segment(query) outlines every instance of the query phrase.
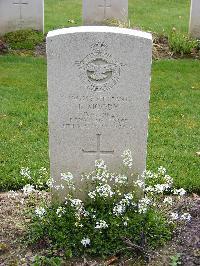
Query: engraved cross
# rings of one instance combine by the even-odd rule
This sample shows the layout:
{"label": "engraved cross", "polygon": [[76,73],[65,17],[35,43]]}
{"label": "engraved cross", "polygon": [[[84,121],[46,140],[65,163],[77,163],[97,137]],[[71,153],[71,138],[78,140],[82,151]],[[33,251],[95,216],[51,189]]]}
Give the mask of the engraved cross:
{"label": "engraved cross", "polygon": [[20,20],[22,20],[22,9],[23,5],[28,5],[28,2],[25,0],[17,0],[13,2],[13,5],[15,5],[19,7],[20,13]]}
{"label": "engraved cross", "polygon": [[97,159],[100,159],[101,154],[113,154],[114,152],[114,150],[102,150],[101,147],[101,134],[97,134],[96,137],[97,135],[97,145],[96,150],[86,150],[82,149],[83,152],[86,153],[95,154],[97,155]]}
{"label": "engraved cross", "polygon": [[104,12],[104,19],[106,19],[106,12],[108,8],[111,8],[111,0],[102,0],[103,2],[101,5],[100,3],[98,7],[101,8],[103,8]]}

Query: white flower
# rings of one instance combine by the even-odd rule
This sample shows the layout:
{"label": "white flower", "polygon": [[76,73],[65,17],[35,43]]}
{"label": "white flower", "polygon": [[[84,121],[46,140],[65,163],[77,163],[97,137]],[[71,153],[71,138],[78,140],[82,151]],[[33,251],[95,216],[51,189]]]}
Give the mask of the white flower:
{"label": "white flower", "polygon": [[80,220],[80,218],[83,214],[83,216],[87,216],[87,213],[89,213],[85,210],[83,202],[79,199],[72,199],[68,200],[71,201],[71,206],[75,208],[76,212],[76,218]]}
{"label": "white flower", "polygon": [[122,215],[126,210],[127,206],[133,205],[134,207],[135,205],[135,203],[133,203],[133,195],[130,193],[126,193],[128,194],[124,194],[124,197],[119,203],[114,206],[113,210],[113,214],[117,216]]}
{"label": "white flower", "polygon": [[41,167],[39,170],[39,173],[42,174],[48,174],[47,169],[45,167]]}
{"label": "white flower", "polygon": [[159,193],[163,193],[165,189],[165,186],[162,184],[157,184],[154,186],[155,192]]}
{"label": "white flower", "polygon": [[103,169],[103,171],[98,170],[95,174],[94,172],[94,175],[91,176],[92,181],[98,180],[98,182],[99,180],[102,185],[102,183],[106,183],[108,182],[109,174],[107,171],[108,170]]}
{"label": "white flower", "polygon": [[189,213],[183,213],[180,217],[181,221],[182,220],[190,221],[192,217]]}
{"label": "white flower", "polygon": [[159,173],[163,175],[167,174],[166,173],[166,169],[162,166],[161,165],[158,169],[158,173]]}
{"label": "white flower", "polygon": [[65,213],[65,208],[61,207],[58,207],[56,211],[57,216],[60,218],[62,215],[63,214]]}
{"label": "white flower", "polygon": [[71,206],[75,207],[79,207],[78,208],[83,205],[83,202],[79,199],[70,199],[71,203]]}
{"label": "white flower", "polygon": [[123,220],[123,222],[124,220],[123,225],[127,227],[128,225],[129,218],[128,217],[124,217]]}
{"label": "white flower", "polygon": [[118,204],[115,206],[114,206],[113,210],[113,214],[117,216],[122,215],[126,210],[126,205],[122,204],[118,203],[120,204]]}
{"label": "white flower", "polygon": [[174,212],[173,211],[170,215],[171,219],[173,220],[177,220],[179,217],[178,213]]}
{"label": "white flower", "polygon": [[127,149],[129,150],[125,150],[122,155],[123,161],[123,163],[126,167],[131,168],[133,164],[133,160],[131,150]]}
{"label": "white flower", "polygon": [[31,179],[30,173],[30,169],[28,167],[24,168],[26,167],[22,167],[20,171],[20,174],[25,177],[29,179]]}
{"label": "white flower", "polygon": [[90,239],[89,238],[85,238],[81,240],[81,244],[85,247],[88,245],[90,245]]}
{"label": "white flower", "polygon": [[149,179],[153,179],[157,177],[157,176],[150,171],[144,171],[141,176],[143,180],[144,178],[144,180],[147,179],[145,180]]}
{"label": "white flower", "polygon": [[133,183],[136,183],[134,184],[143,189],[144,189],[145,185],[145,183],[140,179],[139,179]]}
{"label": "white flower", "polygon": [[36,215],[41,218],[43,217],[46,212],[45,208],[41,207],[37,207],[35,210]]}
{"label": "white flower", "polygon": [[141,215],[141,213],[146,213],[148,209],[148,207],[151,203],[151,200],[146,197],[142,198],[140,201],[139,199],[138,206],[138,211]]}
{"label": "white flower", "polygon": [[164,178],[168,185],[169,183],[170,187],[173,183],[173,178],[171,176],[167,175],[165,175]]}
{"label": "white flower", "polygon": [[163,200],[163,204],[164,203],[171,205],[172,205],[173,202],[171,197],[167,197]]}
{"label": "white flower", "polygon": [[187,193],[186,192],[183,188],[179,189],[175,189],[174,191],[174,194],[177,195],[183,196]]}
{"label": "white flower", "polygon": [[64,180],[66,183],[69,189],[71,189],[75,190],[74,180],[73,182],[74,177],[73,177],[72,173],[68,172],[69,173],[61,173],[61,180]]}
{"label": "white flower", "polygon": [[34,186],[29,184],[25,185],[22,189],[24,194],[27,195],[28,195],[35,191]]}
{"label": "white flower", "polygon": [[49,178],[46,183],[46,184],[49,188],[53,188],[53,185],[55,182],[53,178]]}
{"label": "white flower", "polygon": [[111,197],[115,194],[114,193],[112,190],[110,185],[106,184],[105,184],[101,186],[97,186],[96,189],[96,194],[97,192],[99,196],[102,197]]}
{"label": "white flower", "polygon": [[124,175],[119,175],[115,176],[112,176],[111,178],[111,182],[113,179],[116,184],[121,184],[119,185],[124,184],[126,184],[128,179],[128,177]]}
{"label": "white flower", "polygon": [[104,161],[102,160],[96,160],[95,162],[95,166],[96,168],[106,170],[107,166],[106,166]]}
{"label": "white flower", "polygon": [[108,227],[108,224],[103,220],[99,220],[101,221],[97,221],[96,224],[95,228],[98,229],[104,229]]}
{"label": "white flower", "polygon": [[88,193],[88,196],[92,199],[94,199],[96,196],[96,191],[92,191]]}
{"label": "white flower", "polygon": [[61,179],[67,181],[72,181],[73,179],[73,175],[69,172],[67,173],[61,173]]}
{"label": "white flower", "polygon": [[[124,198],[129,201],[131,201],[133,200],[133,196],[132,193],[126,193],[128,194],[124,194]],[[127,203],[129,204],[130,202]]]}
{"label": "white flower", "polygon": [[84,210],[83,211],[82,213],[84,217],[88,217],[90,214],[88,211]]}

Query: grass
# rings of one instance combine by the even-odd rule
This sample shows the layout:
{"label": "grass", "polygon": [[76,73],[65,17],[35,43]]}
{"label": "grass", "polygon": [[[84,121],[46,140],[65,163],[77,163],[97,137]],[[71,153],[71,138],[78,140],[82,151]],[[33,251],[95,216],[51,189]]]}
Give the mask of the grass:
{"label": "grass", "polygon": [[42,59],[29,57],[25,58],[19,57],[6,56],[4,57],[0,57],[0,76],[1,114],[1,127],[0,131],[1,137],[1,159],[0,182],[0,189],[14,189],[19,187],[22,185],[22,181],[19,175],[19,171],[22,166],[29,166],[35,169],[39,169],[42,166],[48,166],[47,115],[47,102],[46,79],[46,62]]}
{"label": "grass", "polygon": [[151,99],[150,126],[149,134],[148,157],[148,167],[155,169],[158,164],[166,167],[174,178],[177,186],[186,188],[187,190],[200,191],[200,175],[199,171],[200,167],[200,158],[196,154],[200,148],[199,144],[200,128],[200,109],[199,105],[200,99],[200,74],[199,76],[200,66],[199,61],[189,60],[163,61],[154,61],[153,68],[153,73]]}
{"label": "grass", "polygon": [[[188,32],[189,17],[190,9],[190,0],[129,0],[129,18],[131,22],[131,26],[139,27],[143,29],[159,33],[169,33],[174,26],[180,31],[186,33]],[[78,26],[82,24],[82,0],[45,0],[45,32],[58,28],[73,26]],[[76,23],[67,22],[72,20]]]}
{"label": "grass", "polygon": [[[167,61],[157,61],[153,63],[153,71],[150,122],[148,149],[148,169],[154,169],[161,165],[165,166],[174,178],[178,187],[183,187],[189,191],[193,191],[200,192],[200,181],[199,174],[200,158],[195,153],[199,151],[200,119],[200,112],[199,108],[200,96],[200,66],[199,61],[191,60],[171,60]],[[0,66],[1,120],[1,126],[0,130],[1,138],[1,155],[0,186],[0,190],[15,189],[23,185],[19,172],[22,166],[27,166],[33,169],[38,169],[43,166],[49,169],[48,152],[47,100],[46,79],[46,63],[45,59],[40,58],[9,56],[0,56]]]}

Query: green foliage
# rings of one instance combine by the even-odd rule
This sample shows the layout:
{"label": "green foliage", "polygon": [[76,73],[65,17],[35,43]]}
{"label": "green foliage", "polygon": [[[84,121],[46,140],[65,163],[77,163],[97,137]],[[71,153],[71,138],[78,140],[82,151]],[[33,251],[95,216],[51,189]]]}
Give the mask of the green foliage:
{"label": "green foliage", "polygon": [[176,266],[181,265],[181,260],[180,262],[181,258],[181,254],[177,253],[176,255],[170,257],[171,260],[170,265],[171,266]]}
{"label": "green foliage", "polygon": [[26,167],[22,167],[20,171],[21,176],[21,180],[22,184],[27,185],[27,189],[29,185],[30,186],[34,186],[37,190],[41,190],[48,189],[47,183],[49,178],[49,174],[46,168],[42,167],[37,171],[36,170],[31,172],[31,170],[30,169]]}
{"label": "green foliage", "polygon": [[22,49],[33,50],[37,44],[43,42],[44,38],[43,33],[38,31],[32,30],[18,30],[18,31],[6,33],[4,36],[4,39],[5,41],[11,49]]}
{"label": "green foliage", "polygon": [[33,266],[60,266],[62,265],[62,261],[61,258],[57,257],[53,257],[49,258],[45,256],[35,256],[34,258],[34,262],[30,265]]}
{"label": "green foliage", "polygon": [[[95,230],[95,221],[92,219],[81,219],[81,223],[76,227],[77,220],[75,218],[75,214],[71,208],[66,208],[66,212],[60,219],[56,212],[59,205],[55,205],[48,209],[45,217],[42,221],[36,218],[33,221],[30,228],[30,243],[35,244],[42,240],[53,243],[50,247],[54,249],[63,250],[66,258],[70,258],[76,256],[80,256],[84,254],[95,256],[108,256],[114,254],[123,249],[125,254],[128,250],[122,239],[124,238],[129,238],[133,243],[141,246],[143,241],[147,241],[149,248],[155,248],[166,243],[166,241],[171,239],[171,231],[167,222],[161,214],[156,212],[150,211],[145,215],[142,215],[130,213],[126,213],[126,217],[129,217],[130,226],[127,228],[123,225],[123,221],[121,219],[112,217],[108,212],[110,210],[109,203],[102,205],[105,207],[105,211],[101,210],[97,216],[103,220],[106,220],[109,225],[109,229],[104,229],[99,231]],[[91,247],[84,248],[81,242],[85,237],[89,237],[92,243]],[[91,205],[86,205],[86,209],[92,209]]]}
{"label": "green foliage", "polygon": [[180,32],[178,32],[175,30],[171,32],[168,37],[169,42],[169,46],[172,52],[175,53],[184,55],[185,54],[189,54],[193,51],[192,50],[198,47],[198,43],[197,40],[194,40],[192,39]]}
{"label": "green foliage", "polygon": [[[124,254],[129,252],[124,240],[127,239],[135,245],[142,247],[145,250],[152,249],[164,244],[166,241],[171,239],[173,224],[168,218],[168,210],[163,207],[161,212],[159,209],[164,198],[164,192],[172,191],[172,183],[164,168],[159,168],[158,174],[151,174],[151,179],[164,180],[159,185],[163,190],[161,194],[157,189],[158,183],[155,181],[153,186],[154,192],[146,192],[145,197],[141,198],[142,190],[144,184],[141,180],[135,181],[131,181],[129,175],[125,175],[126,171],[121,174],[109,173],[104,163],[102,160],[96,162],[96,169],[91,174],[85,175],[82,179],[83,184],[78,184],[81,188],[84,187],[84,201],[76,198],[77,191],[83,193],[79,188],[75,188],[73,181],[73,177],[71,173],[61,174],[61,179],[68,192],[63,203],[54,202],[50,205],[42,203],[42,206],[31,209],[31,214],[32,220],[29,226],[29,243],[37,245],[38,242],[44,242],[55,250],[62,250],[66,258],[80,256],[86,254],[93,256],[107,256],[121,252]],[[123,161],[126,168],[130,168],[132,163],[131,153],[128,154],[129,158]],[[52,187],[57,190],[61,189],[58,186],[56,181],[52,179],[50,183]]]}

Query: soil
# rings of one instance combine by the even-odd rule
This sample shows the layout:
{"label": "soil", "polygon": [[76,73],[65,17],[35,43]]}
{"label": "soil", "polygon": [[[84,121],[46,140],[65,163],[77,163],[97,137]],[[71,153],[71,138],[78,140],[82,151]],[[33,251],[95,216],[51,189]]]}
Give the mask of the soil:
{"label": "soil", "polygon": [[[180,54],[174,53],[170,50],[168,40],[168,38],[164,36],[160,36],[153,34],[153,58],[154,60],[165,59],[176,59],[183,58],[200,59],[200,49],[193,49],[192,53],[190,54]],[[17,55],[21,55],[23,56],[30,55],[38,57],[39,56],[45,57],[46,55],[46,43],[44,42],[37,45],[36,46],[34,50],[12,50],[10,49],[8,44],[7,44],[2,40],[0,40],[0,55],[3,54],[9,53]]]}
{"label": "soil", "polygon": [[[192,217],[191,221],[181,226],[174,232],[174,236],[172,241],[162,248],[149,254],[150,261],[147,263],[142,262],[140,259],[136,259],[135,255],[131,258],[119,258],[114,256],[104,261],[105,262],[94,260],[90,261],[85,258],[78,262],[77,261],[66,262],[62,265],[81,266],[120,265],[127,265],[140,266],[144,265],[153,266],[161,266],[176,265],[191,266],[200,265],[200,197],[194,194],[188,197],[187,197],[176,206],[176,210],[182,210],[190,213]],[[0,196],[0,266],[28,266],[34,261],[34,257],[36,254],[41,255],[45,255],[45,250],[34,250],[27,246],[24,237],[26,233],[24,222],[28,222],[28,218],[25,214],[25,207],[27,203],[27,199],[20,191],[16,197],[11,197],[9,193],[1,193]],[[179,253],[181,258],[177,260],[182,264],[171,264],[173,256],[174,259]],[[37,196],[39,201],[41,197],[49,197],[48,193],[44,192]]]}
{"label": "soil", "polygon": [[3,42],[0,38],[0,55],[4,54],[8,52],[8,48],[5,42]]}

